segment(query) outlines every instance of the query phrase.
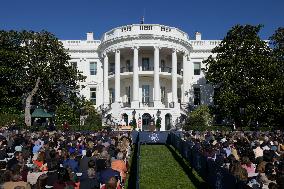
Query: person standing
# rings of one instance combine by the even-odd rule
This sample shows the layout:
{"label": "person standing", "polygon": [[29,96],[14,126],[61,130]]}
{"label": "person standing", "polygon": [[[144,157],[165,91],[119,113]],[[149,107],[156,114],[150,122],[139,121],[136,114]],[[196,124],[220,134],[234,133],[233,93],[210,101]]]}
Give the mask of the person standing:
{"label": "person standing", "polygon": [[67,121],[64,121],[63,126],[64,131],[69,131],[70,129],[70,127]]}

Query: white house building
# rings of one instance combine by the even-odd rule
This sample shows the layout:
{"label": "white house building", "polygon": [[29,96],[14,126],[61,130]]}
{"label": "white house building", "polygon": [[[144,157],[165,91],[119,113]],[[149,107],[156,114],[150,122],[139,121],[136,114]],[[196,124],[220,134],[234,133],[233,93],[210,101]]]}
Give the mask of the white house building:
{"label": "white house building", "polygon": [[72,64],[87,77],[85,82],[80,83],[80,93],[88,99],[92,100],[98,109],[108,120],[116,124],[129,124],[134,115],[137,122],[141,123],[140,128],[147,131],[150,120],[158,117],[162,118],[161,123],[161,130],[168,130],[172,128],[181,121],[181,117],[186,114],[187,107],[196,105],[212,103],[213,87],[207,85],[201,68],[205,66],[201,63],[211,54],[211,50],[221,42],[217,40],[201,40],[201,33],[196,32],[195,39],[190,39],[188,34],[176,28],[157,24],[135,24],[115,28],[105,33],[100,40],[94,40],[93,33],[87,33],[87,40],[62,40],[63,44],[70,54]]}

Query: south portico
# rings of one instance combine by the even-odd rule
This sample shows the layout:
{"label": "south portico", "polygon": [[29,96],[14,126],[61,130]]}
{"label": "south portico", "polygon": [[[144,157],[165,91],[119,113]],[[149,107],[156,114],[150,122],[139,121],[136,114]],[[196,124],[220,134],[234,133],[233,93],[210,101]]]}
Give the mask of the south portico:
{"label": "south portico", "polygon": [[[121,84],[125,80],[131,83],[131,102],[130,107],[135,109],[140,108],[145,101],[149,103],[150,98],[153,107],[161,108],[179,106],[179,104],[184,97],[184,93],[179,92],[179,99],[178,96],[178,88],[182,91],[183,83],[183,66],[187,61],[187,54],[176,49],[157,46],[151,47],[136,47],[129,48],[117,49],[103,54],[104,70],[104,104],[108,106],[110,104],[120,104],[124,102],[123,97],[124,89],[121,89]],[[172,96],[167,96],[167,102],[172,105],[168,105],[162,103],[165,99],[161,97],[161,92],[166,92],[161,90],[161,80],[169,80],[171,85],[167,84],[167,93],[170,92]],[[141,88],[143,89],[143,78],[147,78],[151,81],[149,87],[153,89],[151,92],[151,97],[143,99],[143,91],[141,92]],[[110,83],[115,83],[111,88]],[[168,90],[170,86],[171,90],[169,92]],[[161,50],[163,54],[160,56]],[[115,90],[111,93],[110,90]],[[112,93],[114,95],[109,97]],[[178,55],[179,57],[179,63],[178,60]]]}

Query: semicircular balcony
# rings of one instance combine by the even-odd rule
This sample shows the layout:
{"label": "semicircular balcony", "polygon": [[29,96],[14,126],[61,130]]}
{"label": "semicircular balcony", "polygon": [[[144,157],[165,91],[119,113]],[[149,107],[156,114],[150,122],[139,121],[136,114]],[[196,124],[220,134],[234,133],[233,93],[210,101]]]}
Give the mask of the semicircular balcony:
{"label": "semicircular balcony", "polygon": [[113,41],[119,39],[134,37],[149,37],[147,38],[154,37],[160,37],[180,40],[187,41],[189,40],[188,34],[184,32],[177,28],[156,24],[131,24],[133,25],[128,25],[115,28],[105,33],[101,39],[102,43],[105,43],[109,41]]}

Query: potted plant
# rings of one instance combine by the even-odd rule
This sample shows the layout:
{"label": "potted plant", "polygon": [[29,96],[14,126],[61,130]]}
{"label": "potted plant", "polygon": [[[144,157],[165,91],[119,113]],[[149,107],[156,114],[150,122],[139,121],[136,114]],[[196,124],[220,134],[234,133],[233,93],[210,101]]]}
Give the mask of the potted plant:
{"label": "potted plant", "polygon": [[157,118],[155,126],[156,126],[156,130],[159,131],[160,131],[161,125],[161,118]]}

